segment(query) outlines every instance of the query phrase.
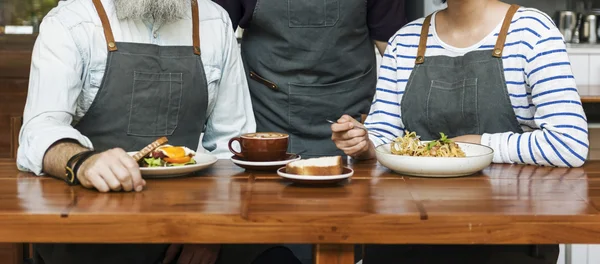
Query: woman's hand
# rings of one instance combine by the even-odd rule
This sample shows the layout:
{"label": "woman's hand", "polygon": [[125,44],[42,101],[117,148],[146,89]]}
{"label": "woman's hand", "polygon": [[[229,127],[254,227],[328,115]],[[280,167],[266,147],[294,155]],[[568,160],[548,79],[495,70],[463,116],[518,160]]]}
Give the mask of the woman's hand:
{"label": "woman's hand", "polygon": [[331,128],[332,130],[332,139],[336,145],[337,148],[341,150],[346,154],[354,158],[363,159],[370,159],[374,157],[374,147],[369,138],[366,130],[355,127],[360,124],[360,123],[348,115],[345,115],[338,119],[336,124],[332,124]]}
{"label": "woman's hand", "polygon": [[452,141],[457,142],[472,143],[477,144],[481,144],[481,135],[464,135],[462,136],[456,137],[451,139]]}

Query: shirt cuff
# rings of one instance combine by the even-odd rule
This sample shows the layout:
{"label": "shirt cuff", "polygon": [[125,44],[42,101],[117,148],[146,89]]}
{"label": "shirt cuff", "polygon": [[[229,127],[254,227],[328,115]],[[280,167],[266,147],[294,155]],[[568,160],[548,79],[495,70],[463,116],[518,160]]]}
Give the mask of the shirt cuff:
{"label": "shirt cuff", "polygon": [[489,147],[493,149],[494,151],[493,159],[493,163],[513,163],[510,158],[508,144],[508,140],[510,135],[514,133],[509,132],[507,133],[487,134],[483,134],[481,138],[481,144]]}
{"label": "shirt cuff", "polygon": [[23,171],[31,172],[37,175],[42,175],[43,165],[43,160],[46,152],[54,143],[60,140],[70,139],[76,141],[83,146],[92,150],[94,149],[91,141],[76,130],[71,127],[62,127],[58,128],[55,128],[50,131],[39,132],[39,134],[35,135],[33,139],[27,139],[28,142],[25,142],[19,146],[17,161],[18,168]]}
{"label": "shirt cuff", "polygon": [[212,152],[207,152],[209,151],[203,150],[206,152],[203,152],[214,156],[218,159],[221,160],[231,159],[231,157],[233,154],[228,150],[216,150]]}

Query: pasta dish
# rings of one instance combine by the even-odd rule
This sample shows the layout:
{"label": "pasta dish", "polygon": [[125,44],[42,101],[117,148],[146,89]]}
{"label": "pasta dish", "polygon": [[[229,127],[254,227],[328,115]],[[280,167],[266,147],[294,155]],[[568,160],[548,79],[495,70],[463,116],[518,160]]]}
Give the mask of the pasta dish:
{"label": "pasta dish", "polygon": [[465,153],[460,148],[456,143],[449,139],[447,137],[444,133],[440,133],[441,137],[440,139],[425,143],[421,142],[415,132],[406,132],[403,137],[398,137],[391,145],[391,150],[392,154],[405,156],[428,157],[466,157]]}

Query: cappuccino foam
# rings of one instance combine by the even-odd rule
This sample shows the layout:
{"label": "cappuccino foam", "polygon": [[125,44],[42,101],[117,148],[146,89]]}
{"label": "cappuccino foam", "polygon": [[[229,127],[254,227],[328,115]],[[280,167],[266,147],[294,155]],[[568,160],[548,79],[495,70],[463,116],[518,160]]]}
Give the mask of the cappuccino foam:
{"label": "cappuccino foam", "polygon": [[244,135],[243,137],[248,138],[265,139],[269,139],[284,138],[289,136],[287,134],[271,132],[262,132],[260,133],[253,133]]}

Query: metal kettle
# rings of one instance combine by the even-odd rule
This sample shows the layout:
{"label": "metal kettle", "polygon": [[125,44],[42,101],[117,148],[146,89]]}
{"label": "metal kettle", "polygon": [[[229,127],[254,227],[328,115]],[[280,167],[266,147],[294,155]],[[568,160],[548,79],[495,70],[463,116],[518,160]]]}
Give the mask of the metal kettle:
{"label": "metal kettle", "polygon": [[571,11],[558,11],[558,27],[560,31],[564,37],[565,41],[569,43],[574,41],[574,36],[578,30],[578,13]]}
{"label": "metal kettle", "polygon": [[588,14],[582,17],[583,21],[583,22],[581,26],[581,43],[585,43],[596,44],[598,41],[598,15],[596,14]]}

